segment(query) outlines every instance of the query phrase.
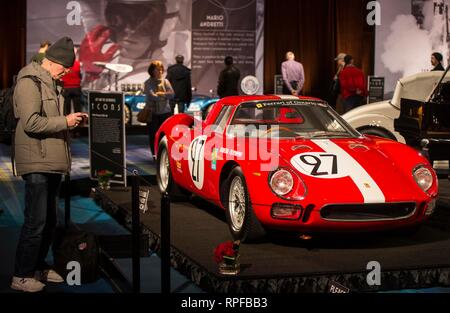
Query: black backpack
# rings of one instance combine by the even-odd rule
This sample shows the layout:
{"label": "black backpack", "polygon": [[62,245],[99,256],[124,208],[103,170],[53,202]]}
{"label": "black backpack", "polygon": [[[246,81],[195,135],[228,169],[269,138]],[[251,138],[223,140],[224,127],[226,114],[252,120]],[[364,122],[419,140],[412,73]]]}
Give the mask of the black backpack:
{"label": "black backpack", "polygon": [[100,273],[99,268],[99,247],[97,237],[90,233],[78,230],[74,228],[67,229],[60,229],[56,231],[55,240],[53,244],[54,269],[65,279],[71,270],[66,268],[69,262],[75,261],[80,264],[81,274],[81,283],[89,283],[97,281]]}
{"label": "black backpack", "polygon": [[[18,120],[14,117],[13,99],[15,84],[10,88],[5,89],[0,92],[0,142],[8,145],[12,145],[13,138]],[[41,84],[38,78],[34,76],[28,75],[21,78],[28,78],[32,79],[38,88],[41,93]]]}
{"label": "black backpack", "polygon": [[14,133],[16,124],[17,124],[16,120],[14,116],[13,105],[13,97],[14,87],[13,87],[2,90],[0,93],[0,143],[4,143],[10,145],[12,141],[12,134]]}

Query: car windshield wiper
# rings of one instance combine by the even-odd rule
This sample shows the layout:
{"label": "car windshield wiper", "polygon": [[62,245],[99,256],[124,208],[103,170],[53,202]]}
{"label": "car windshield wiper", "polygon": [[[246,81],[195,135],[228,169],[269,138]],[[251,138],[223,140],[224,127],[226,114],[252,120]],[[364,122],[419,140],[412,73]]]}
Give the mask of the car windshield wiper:
{"label": "car windshield wiper", "polygon": [[312,139],[312,138],[331,137],[341,137],[339,138],[353,137],[353,136],[347,133],[335,132],[320,131],[322,132],[309,133],[305,133],[305,135],[302,135],[295,138],[301,139],[299,138],[307,138]]}

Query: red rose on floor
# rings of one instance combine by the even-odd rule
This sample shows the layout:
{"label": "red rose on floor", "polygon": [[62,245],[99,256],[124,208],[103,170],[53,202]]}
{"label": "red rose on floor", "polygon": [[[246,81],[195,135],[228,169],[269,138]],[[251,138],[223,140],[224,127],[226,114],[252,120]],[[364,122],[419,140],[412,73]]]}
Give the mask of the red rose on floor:
{"label": "red rose on floor", "polygon": [[224,256],[229,257],[237,257],[239,250],[239,242],[228,241],[223,243],[222,243],[217,246],[214,251],[214,257],[216,262],[219,263],[223,261]]}

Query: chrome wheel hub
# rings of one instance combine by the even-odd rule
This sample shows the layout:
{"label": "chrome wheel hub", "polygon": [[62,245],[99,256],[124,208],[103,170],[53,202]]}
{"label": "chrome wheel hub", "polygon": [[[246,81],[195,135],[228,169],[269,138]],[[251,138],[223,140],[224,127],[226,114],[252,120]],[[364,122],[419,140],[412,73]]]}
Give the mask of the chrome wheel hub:
{"label": "chrome wheel hub", "polygon": [[231,224],[233,231],[238,232],[242,229],[244,221],[246,209],[245,194],[245,189],[242,180],[239,176],[236,176],[231,183],[230,187],[229,196],[229,212],[230,216]]}
{"label": "chrome wheel hub", "polygon": [[168,186],[169,182],[169,175],[170,175],[169,171],[170,171],[168,154],[166,149],[164,149],[161,153],[159,168],[160,183],[162,191],[167,191]]}

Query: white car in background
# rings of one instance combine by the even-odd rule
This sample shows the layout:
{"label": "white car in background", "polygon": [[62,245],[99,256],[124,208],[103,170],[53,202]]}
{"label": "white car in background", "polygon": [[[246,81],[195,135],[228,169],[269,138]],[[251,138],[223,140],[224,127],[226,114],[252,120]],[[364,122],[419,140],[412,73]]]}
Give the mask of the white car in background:
{"label": "white car in background", "polygon": [[[435,72],[425,72],[400,79],[397,83],[392,100],[374,103],[361,106],[350,111],[342,116],[349,124],[361,133],[383,137],[395,140],[405,144],[405,140],[394,128],[394,120],[400,116],[400,102],[402,98],[426,102],[431,95],[436,85],[438,84],[444,73],[440,70]],[[450,81],[450,73],[448,73],[443,82]]]}

